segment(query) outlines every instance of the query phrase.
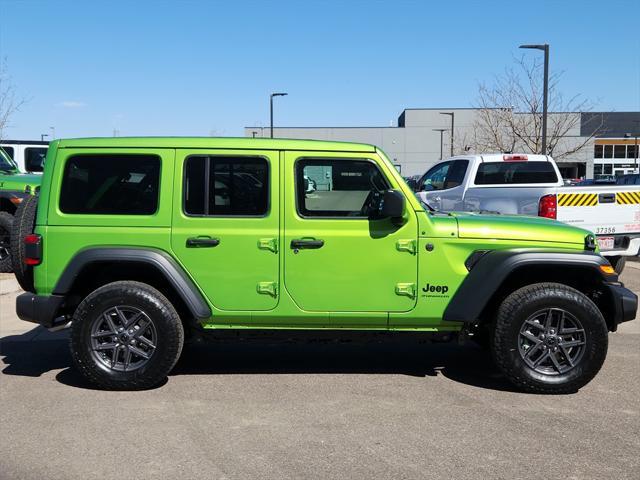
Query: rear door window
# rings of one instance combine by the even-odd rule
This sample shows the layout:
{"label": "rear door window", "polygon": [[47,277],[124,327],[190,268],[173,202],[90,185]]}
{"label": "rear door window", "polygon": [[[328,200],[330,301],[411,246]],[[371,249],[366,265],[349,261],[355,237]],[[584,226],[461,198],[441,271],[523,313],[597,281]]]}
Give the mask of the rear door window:
{"label": "rear door window", "polygon": [[261,157],[231,157],[201,156],[190,156],[185,163],[184,213],[193,216],[263,216],[267,214],[269,207],[269,166],[267,160]]}
{"label": "rear door window", "polygon": [[475,185],[504,185],[523,184],[554,183],[559,180],[551,162],[543,161],[523,161],[521,162],[486,162],[479,165],[475,180]]}
{"label": "rear door window", "polygon": [[154,155],[109,154],[79,155],[70,157],[66,163],[62,183],[59,207],[63,213],[76,214],[152,215],[157,211],[161,161],[159,157]]}

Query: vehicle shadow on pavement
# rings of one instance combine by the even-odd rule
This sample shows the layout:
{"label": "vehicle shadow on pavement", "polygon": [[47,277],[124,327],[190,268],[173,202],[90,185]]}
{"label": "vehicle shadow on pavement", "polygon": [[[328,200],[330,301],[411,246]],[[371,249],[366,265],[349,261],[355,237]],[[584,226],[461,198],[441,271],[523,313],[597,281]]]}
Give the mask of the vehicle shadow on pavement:
{"label": "vehicle shadow on pavement", "polygon": [[69,367],[72,361],[68,346],[68,331],[52,333],[39,326],[20,335],[10,335],[0,339],[0,357],[4,357],[0,361],[4,366],[2,373],[6,375],[12,375],[38,377],[49,371]]}
{"label": "vehicle shadow on pavement", "polygon": [[[185,345],[181,358],[170,376],[242,374],[375,374],[405,375],[427,379],[441,375],[453,381],[480,388],[504,391],[517,391],[497,370],[486,351],[472,345],[442,344],[428,344],[412,341],[386,341],[374,342],[315,340],[265,343],[245,342],[239,340]],[[73,368],[68,346],[68,331],[51,334],[40,327],[29,332],[0,339],[0,354],[4,367],[1,374],[19,376],[38,377],[50,371],[61,370],[56,376],[56,380],[63,384],[84,389],[95,389]]]}

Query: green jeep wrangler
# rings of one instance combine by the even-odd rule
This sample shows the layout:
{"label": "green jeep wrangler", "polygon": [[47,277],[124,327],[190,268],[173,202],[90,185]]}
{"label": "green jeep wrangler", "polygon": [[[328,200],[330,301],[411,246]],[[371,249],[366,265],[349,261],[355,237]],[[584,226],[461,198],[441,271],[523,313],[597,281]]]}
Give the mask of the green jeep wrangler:
{"label": "green jeep wrangler", "polygon": [[575,391],[591,380],[602,366],[607,351],[608,332],[636,316],[637,297],[623,286],[607,261],[599,255],[592,233],[547,219],[471,213],[442,214],[420,203],[382,151],[371,145],[293,140],[201,138],[98,138],[54,141],[49,148],[40,195],[26,200],[15,236],[23,268],[15,272],[27,292],[17,298],[17,316],[53,329],[71,325],[71,353],[76,367],[90,381],[106,389],[141,389],[159,385],[179,360],[185,337],[193,332],[326,330],[337,336],[344,330],[428,333],[442,338],[473,337],[489,346],[500,370],[524,391],[554,393]]}
{"label": "green jeep wrangler", "polygon": [[10,241],[10,237],[13,226],[14,216],[17,210],[24,199],[37,193],[40,185],[41,175],[37,174],[21,174],[17,166],[0,146],[0,273],[5,273],[13,271]]}

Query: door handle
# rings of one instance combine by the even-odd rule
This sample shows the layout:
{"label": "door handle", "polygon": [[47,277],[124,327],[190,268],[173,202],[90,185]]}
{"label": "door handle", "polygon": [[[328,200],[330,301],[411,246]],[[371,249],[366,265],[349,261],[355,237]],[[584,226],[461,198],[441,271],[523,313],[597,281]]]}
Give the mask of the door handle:
{"label": "door handle", "polygon": [[604,194],[599,194],[598,199],[598,203],[603,203],[601,204],[608,203],[615,203],[616,199],[616,195],[613,193],[602,193]]}
{"label": "door handle", "polygon": [[319,249],[324,245],[324,241],[319,239],[292,239],[290,246],[293,249]]}
{"label": "door handle", "polygon": [[186,248],[210,248],[218,246],[220,244],[220,240],[218,238],[198,237],[191,237],[186,240]]}

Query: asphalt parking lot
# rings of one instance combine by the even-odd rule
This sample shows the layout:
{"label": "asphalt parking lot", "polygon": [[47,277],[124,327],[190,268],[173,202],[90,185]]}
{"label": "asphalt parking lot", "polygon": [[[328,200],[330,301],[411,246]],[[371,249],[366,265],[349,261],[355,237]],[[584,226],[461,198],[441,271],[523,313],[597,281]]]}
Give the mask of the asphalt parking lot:
{"label": "asphalt parking lot", "polygon": [[[611,337],[607,361],[597,378],[577,394],[562,396],[527,395],[513,391],[480,349],[448,344],[424,345],[413,342],[363,343],[327,342],[264,344],[231,343],[189,347],[165,386],[145,392],[107,392],[91,389],[70,366],[66,332],[50,333],[15,318],[13,301],[19,289],[9,274],[0,277],[0,479],[174,478],[445,478],[593,478],[640,479],[640,321],[626,323]],[[622,278],[636,293],[640,292],[640,263],[630,264]]]}

